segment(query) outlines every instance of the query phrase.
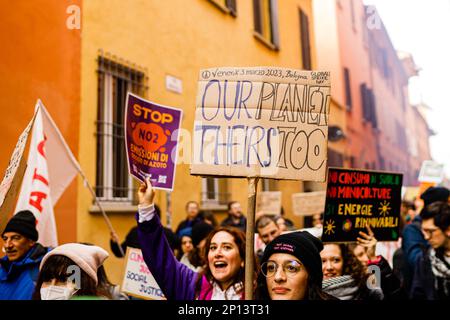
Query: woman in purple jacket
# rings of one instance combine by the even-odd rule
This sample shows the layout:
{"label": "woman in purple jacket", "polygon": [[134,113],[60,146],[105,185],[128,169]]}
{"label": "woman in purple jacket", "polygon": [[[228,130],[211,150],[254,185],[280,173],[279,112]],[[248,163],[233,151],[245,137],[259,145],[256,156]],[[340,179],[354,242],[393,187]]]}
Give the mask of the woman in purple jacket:
{"label": "woman in purple jacket", "polygon": [[145,183],[141,184],[138,193],[139,198],[138,229],[138,235],[144,259],[147,265],[163,293],[168,300],[238,300],[243,299],[244,287],[245,235],[240,231],[226,226],[216,229],[207,237],[204,251],[206,264],[203,271],[199,273],[193,271],[178,261],[171,250],[163,231],[163,227],[158,216],[154,214],[154,206],[153,201],[155,193],[151,185],[150,179],[147,178]]}

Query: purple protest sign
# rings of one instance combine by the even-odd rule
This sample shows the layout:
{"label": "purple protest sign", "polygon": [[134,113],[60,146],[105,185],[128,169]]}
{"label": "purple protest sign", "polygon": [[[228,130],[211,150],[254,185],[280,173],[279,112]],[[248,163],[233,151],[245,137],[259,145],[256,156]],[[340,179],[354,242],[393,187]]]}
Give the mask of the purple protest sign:
{"label": "purple protest sign", "polygon": [[128,164],[130,174],[139,180],[143,181],[148,175],[151,179],[152,185],[155,189],[173,190],[175,174],[178,139],[178,134],[181,122],[182,110],[157,104],[139,97],[128,92],[126,105],[125,120],[126,144]]}

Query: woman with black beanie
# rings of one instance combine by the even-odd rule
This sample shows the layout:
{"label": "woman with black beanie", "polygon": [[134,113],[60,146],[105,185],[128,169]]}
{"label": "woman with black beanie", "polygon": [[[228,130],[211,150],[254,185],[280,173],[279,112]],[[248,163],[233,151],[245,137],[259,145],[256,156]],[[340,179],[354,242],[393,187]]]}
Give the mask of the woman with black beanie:
{"label": "woman with black beanie", "polygon": [[320,256],[320,252],[323,246],[321,241],[306,231],[301,232],[293,232],[281,235],[268,244],[265,250],[261,263],[261,272],[258,277],[258,286],[256,294],[256,298],[266,300],[335,300],[335,298],[327,294],[322,291],[322,262]]}

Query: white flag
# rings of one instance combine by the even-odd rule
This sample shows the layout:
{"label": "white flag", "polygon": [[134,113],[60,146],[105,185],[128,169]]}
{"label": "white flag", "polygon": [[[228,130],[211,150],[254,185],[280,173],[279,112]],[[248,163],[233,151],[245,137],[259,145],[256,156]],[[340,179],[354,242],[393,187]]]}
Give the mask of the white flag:
{"label": "white flag", "polygon": [[80,170],[79,166],[61,134],[40,100],[36,104],[37,113],[33,128],[27,163],[27,168],[24,176],[20,193],[15,212],[16,213],[22,210],[30,210],[35,216],[37,220],[37,229],[39,233],[39,241],[42,245],[54,247],[58,245],[56,226],[53,209],[53,207],[69,184]]}

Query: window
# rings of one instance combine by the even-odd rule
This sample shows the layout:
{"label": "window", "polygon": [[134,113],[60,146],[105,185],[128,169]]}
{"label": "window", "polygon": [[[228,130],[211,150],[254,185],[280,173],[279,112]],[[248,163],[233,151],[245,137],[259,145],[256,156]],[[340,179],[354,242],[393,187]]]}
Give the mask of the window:
{"label": "window", "polygon": [[377,122],[376,107],[376,103],[375,96],[372,89],[369,89],[368,93],[369,97],[368,96],[369,105],[370,121],[372,124],[373,128],[377,128]]}
{"label": "window", "polygon": [[202,198],[201,204],[202,208],[218,208],[222,206],[226,206],[229,200],[230,196],[226,189],[228,189],[227,184],[227,179],[212,178],[208,177],[202,179],[202,191],[201,200]]}
{"label": "window", "polygon": [[366,84],[364,83],[360,85],[360,90],[361,100],[363,112],[363,118],[365,121],[369,121],[369,110],[368,112],[369,105],[367,91]]}
{"label": "window", "polygon": [[307,15],[300,9],[299,14],[300,12],[300,27],[301,41],[302,61],[303,69],[307,70],[311,70],[312,69],[311,60],[311,55],[309,27],[309,19]]}
{"label": "window", "polygon": [[145,78],[144,73],[112,61],[103,57],[98,57],[98,77],[97,130],[96,134],[97,140],[96,194],[99,199],[105,201],[119,201],[131,203],[133,196],[132,181],[128,171],[126,153],[124,142],[124,127],[123,123],[125,111],[125,104],[127,92],[130,91],[139,95],[145,95],[145,89],[144,82]]}
{"label": "window", "polygon": [[235,17],[237,16],[237,9],[236,0],[207,0],[217,6],[220,9],[225,12],[230,14]]}
{"label": "window", "polygon": [[346,102],[346,106],[348,111],[351,111],[352,107],[351,85],[350,80],[350,75],[349,70],[348,68],[344,68],[344,74],[345,90]]}
{"label": "window", "polygon": [[363,119],[368,122],[372,123],[373,128],[377,128],[377,120],[375,110],[375,97],[372,89],[367,88],[365,83],[364,83],[360,85],[360,87],[361,101],[363,109]]}
{"label": "window", "polygon": [[276,51],[279,47],[278,24],[277,0],[253,0],[254,20],[254,24],[255,36]]}

